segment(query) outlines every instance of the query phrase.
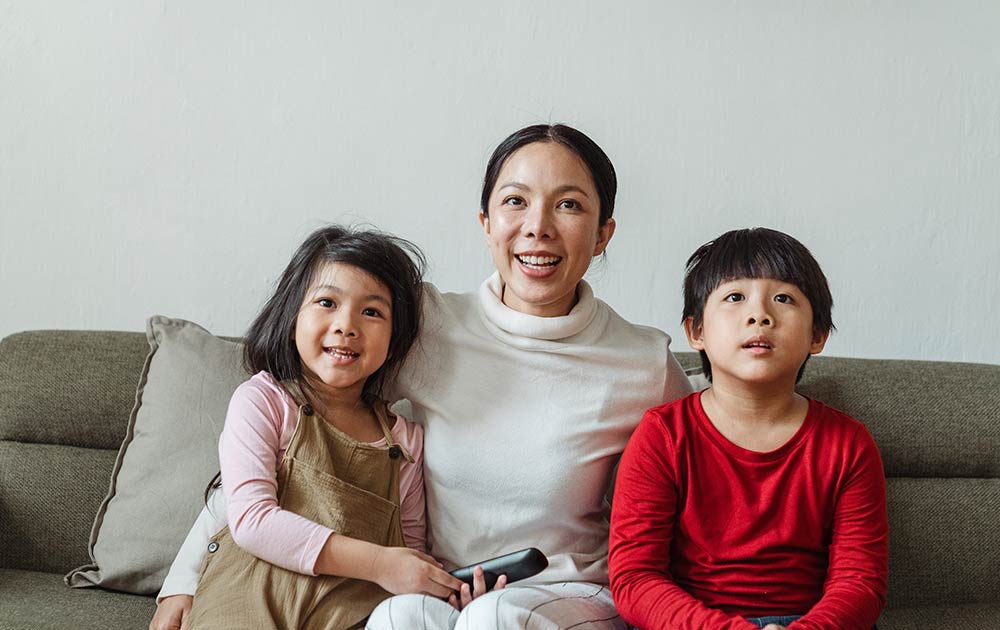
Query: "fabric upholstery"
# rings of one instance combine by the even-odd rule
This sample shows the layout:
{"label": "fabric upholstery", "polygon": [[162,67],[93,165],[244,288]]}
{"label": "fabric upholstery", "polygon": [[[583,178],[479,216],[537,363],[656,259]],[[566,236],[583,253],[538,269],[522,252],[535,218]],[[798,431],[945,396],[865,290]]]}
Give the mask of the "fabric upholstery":
{"label": "fabric upholstery", "polygon": [[11,335],[0,341],[0,439],[33,443],[59,444],[94,448],[117,449],[123,439],[130,410],[133,406],[136,382],[149,347],[142,333],[77,331],[33,331]]}

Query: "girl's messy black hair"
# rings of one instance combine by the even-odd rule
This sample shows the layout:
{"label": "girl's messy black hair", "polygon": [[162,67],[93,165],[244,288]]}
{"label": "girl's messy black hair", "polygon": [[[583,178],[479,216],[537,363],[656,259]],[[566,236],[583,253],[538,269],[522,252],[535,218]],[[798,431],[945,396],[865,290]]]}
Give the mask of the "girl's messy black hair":
{"label": "girl's messy black hair", "polygon": [[[394,377],[418,337],[422,321],[423,275],[427,262],[420,249],[409,241],[372,229],[357,229],[336,225],[329,225],[318,229],[308,236],[296,251],[280,277],[273,292],[245,334],[243,363],[250,374],[266,371],[278,381],[295,380],[307,392],[309,387],[303,378],[302,364],[293,337],[297,316],[316,273],[327,263],[349,264],[366,272],[386,286],[392,299],[391,336],[386,361],[363,383],[362,400],[366,405],[373,405],[381,396],[386,383]],[[205,491],[206,504],[211,490],[218,487],[220,478],[217,474]]]}
{"label": "girl's messy black hair", "polygon": [[[695,329],[702,324],[705,305],[710,294],[725,281],[746,278],[763,278],[777,280],[795,285],[809,301],[813,312],[813,335],[826,334],[835,329],[832,319],[833,302],[826,277],[818,263],[806,247],[793,237],[776,230],[757,227],[729,231],[698,248],[687,261],[683,288],[684,302],[682,322],[690,318]],[[711,381],[711,363],[703,349],[700,353],[704,375]],[[805,367],[804,361],[797,378],[801,378]]]}

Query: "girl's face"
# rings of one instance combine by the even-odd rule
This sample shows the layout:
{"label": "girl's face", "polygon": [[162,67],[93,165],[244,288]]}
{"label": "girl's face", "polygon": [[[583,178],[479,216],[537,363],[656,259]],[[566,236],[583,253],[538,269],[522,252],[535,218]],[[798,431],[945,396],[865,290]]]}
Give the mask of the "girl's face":
{"label": "girl's face", "polygon": [[304,376],[318,391],[340,397],[360,397],[366,379],[383,365],[387,357],[392,330],[392,297],[384,284],[358,267],[336,262],[326,262],[318,268],[307,291],[296,320],[293,339],[302,362]]}
{"label": "girl's face", "polygon": [[504,284],[503,301],[510,308],[528,314],[546,317],[567,315],[575,303],[577,286],[587,270],[592,259],[604,251],[614,231],[613,218],[599,226],[600,201],[589,169],[573,151],[556,142],[534,142],[515,151],[503,165],[489,199],[489,215],[480,214],[480,220],[496,267]]}

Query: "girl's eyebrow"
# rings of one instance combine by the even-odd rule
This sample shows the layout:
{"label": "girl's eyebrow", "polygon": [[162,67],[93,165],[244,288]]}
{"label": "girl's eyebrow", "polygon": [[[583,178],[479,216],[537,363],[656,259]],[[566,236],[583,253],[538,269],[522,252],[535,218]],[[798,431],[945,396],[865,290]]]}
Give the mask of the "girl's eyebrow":
{"label": "girl's eyebrow", "polygon": [[[562,194],[568,192],[576,192],[589,199],[589,195],[581,187],[571,184],[567,184],[558,187],[553,191],[557,194]],[[522,183],[515,181],[510,181],[498,186],[497,190],[501,190],[509,187],[525,191],[530,191],[530,187]]]}
{"label": "girl's eyebrow", "polygon": [[[312,291],[311,294],[324,293],[344,294],[343,290],[333,285],[326,284],[315,287]],[[385,296],[378,294],[371,294],[363,296],[363,300],[380,302],[391,308],[391,303]]]}

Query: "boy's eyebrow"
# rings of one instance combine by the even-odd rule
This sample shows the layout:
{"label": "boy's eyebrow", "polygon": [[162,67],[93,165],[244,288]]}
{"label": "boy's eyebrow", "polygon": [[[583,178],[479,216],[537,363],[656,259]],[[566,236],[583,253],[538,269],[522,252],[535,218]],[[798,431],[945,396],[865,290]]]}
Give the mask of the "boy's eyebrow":
{"label": "boy's eyebrow", "polygon": [[[571,184],[567,184],[558,187],[553,191],[558,194],[569,192],[576,192],[589,199],[589,195],[581,187]],[[497,187],[497,190],[510,187],[526,191],[530,191],[530,187],[520,182],[514,181],[506,182]]]}
{"label": "boy's eyebrow", "polygon": [[[324,292],[329,292],[337,294],[341,294],[345,291],[334,285],[325,284],[314,287],[311,293],[314,294]],[[371,294],[362,297],[368,301],[377,301],[391,307],[390,301],[380,294]]]}

